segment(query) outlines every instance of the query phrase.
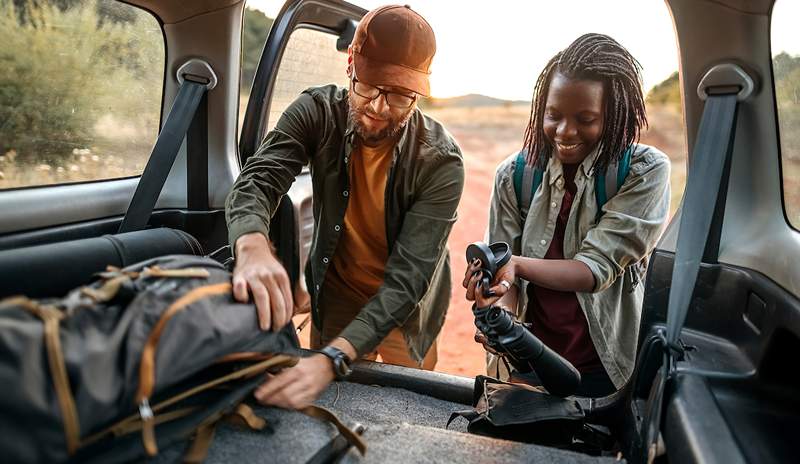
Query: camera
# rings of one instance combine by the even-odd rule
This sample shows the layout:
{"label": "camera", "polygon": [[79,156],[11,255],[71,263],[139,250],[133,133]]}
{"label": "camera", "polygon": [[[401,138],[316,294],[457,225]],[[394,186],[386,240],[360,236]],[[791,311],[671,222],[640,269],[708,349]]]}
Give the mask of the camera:
{"label": "camera", "polygon": [[[479,307],[473,305],[473,313],[476,327],[486,336],[489,346],[507,359],[517,372],[524,374],[534,371],[545,389],[553,395],[564,397],[571,395],[580,387],[581,377],[576,368],[568,361],[548,347],[523,324],[515,320],[512,314],[498,306]],[[479,258],[481,265],[481,286],[484,296],[491,296],[487,292],[496,272],[511,259],[510,247],[505,242],[499,242],[488,245],[482,242],[475,242],[467,248],[467,263]]]}
{"label": "camera", "polygon": [[523,324],[515,320],[512,314],[498,306],[491,306],[484,308],[473,307],[473,313],[475,317],[475,325],[487,338],[489,346],[508,359],[513,368],[523,374],[534,371],[547,391],[556,396],[565,397],[573,394],[580,387],[581,377],[576,368],[568,361],[548,347],[539,339]]}

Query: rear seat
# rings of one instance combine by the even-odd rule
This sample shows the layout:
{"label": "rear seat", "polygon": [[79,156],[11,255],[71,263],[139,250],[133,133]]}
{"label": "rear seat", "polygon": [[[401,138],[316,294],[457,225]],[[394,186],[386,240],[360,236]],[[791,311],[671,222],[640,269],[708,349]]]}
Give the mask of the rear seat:
{"label": "rear seat", "polygon": [[34,298],[55,297],[62,296],[75,287],[89,283],[95,273],[102,271],[109,265],[122,267],[154,257],[172,254],[204,255],[202,247],[194,237],[183,231],[167,228],[156,228],[100,237],[61,242],[0,251],[0,298],[12,295],[23,295]]}

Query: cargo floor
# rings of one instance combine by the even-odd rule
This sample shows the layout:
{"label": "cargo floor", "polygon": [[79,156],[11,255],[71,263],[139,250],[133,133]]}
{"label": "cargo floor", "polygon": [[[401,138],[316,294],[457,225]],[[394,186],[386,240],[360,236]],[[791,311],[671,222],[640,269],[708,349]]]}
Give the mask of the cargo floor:
{"label": "cargo floor", "polygon": [[[438,463],[445,462],[472,463],[546,462],[551,463],[612,463],[616,459],[593,457],[568,451],[465,434],[466,422],[459,418],[446,430],[445,425],[452,411],[466,409],[463,404],[449,402],[397,388],[373,386],[342,382],[332,384],[316,403],[333,411],[348,425],[359,423],[366,427],[364,438],[368,446],[367,455],[361,459],[354,449],[343,459],[343,463]],[[221,424],[218,428],[207,458],[207,463],[253,462],[305,463],[337,433],[332,426],[299,413],[270,408],[257,407],[255,412],[269,422],[271,430],[255,432]],[[183,444],[162,450],[153,463],[180,462],[184,451]]]}

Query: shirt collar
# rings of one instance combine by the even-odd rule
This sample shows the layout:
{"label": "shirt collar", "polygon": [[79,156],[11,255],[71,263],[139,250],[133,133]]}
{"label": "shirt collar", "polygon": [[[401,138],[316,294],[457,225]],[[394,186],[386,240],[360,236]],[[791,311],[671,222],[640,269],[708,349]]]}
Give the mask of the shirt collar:
{"label": "shirt collar", "polygon": [[[548,169],[550,173],[549,184],[553,185],[559,178],[563,177],[563,165],[553,152],[548,162]],[[579,168],[585,177],[589,177],[590,173],[598,155],[600,143],[598,143],[596,147],[590,153],[581,163]]]}

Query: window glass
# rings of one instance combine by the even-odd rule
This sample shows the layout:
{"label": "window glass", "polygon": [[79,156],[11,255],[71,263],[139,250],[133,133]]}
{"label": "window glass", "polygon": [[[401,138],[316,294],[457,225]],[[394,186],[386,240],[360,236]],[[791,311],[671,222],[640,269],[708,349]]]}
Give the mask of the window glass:
{"label": "window glass", "polygon": [[773,73],[776,96],[782,163],[784,200],[786,216],[793,227],[800,228],[800,36],[797,35],[795,20],[800,12],[800,8],[791,1],[779,0],[773,8],[772,21],[772,33]]}
{"label": "window glass", "polygon": [[34,186],[135,176],[142,172],[158,132],[164,73],[164,41],[158,21],[147,12],[117,1],[107,0],[88,0],[21,2],[0,0],[0,102],[0,189]]}
{"label": "window glass", "polygon": [[268,116],[267,130],[271,130],[275,125],[283,111],[306,89],[310,87],[332,83],[342,86],[348,86],[349,82],[346,72],[347,62],[347,52],[338,52],[336,46],[337,36],[315,30],[299,28],[292,32],[280,63],[271,99]]}
{"label": "window glass", "polygon": [[245,9],[242,36],[242,60],[238,124],[241,131],[247,104],[257,68],[266,39],[273,23],[274,18],[267,16],[262,10],[249,6]]}

